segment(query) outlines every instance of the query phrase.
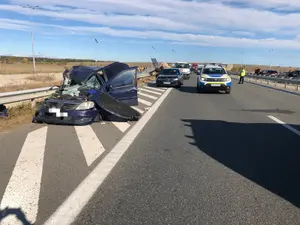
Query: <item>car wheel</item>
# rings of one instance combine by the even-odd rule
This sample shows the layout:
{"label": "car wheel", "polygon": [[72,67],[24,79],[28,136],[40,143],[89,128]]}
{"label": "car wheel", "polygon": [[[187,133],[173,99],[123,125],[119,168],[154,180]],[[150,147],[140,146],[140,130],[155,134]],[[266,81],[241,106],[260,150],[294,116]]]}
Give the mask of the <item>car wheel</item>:
{"label": "car wheel", "polygon": [[160,87],[160,85],[156,83],[156,87]]}
{"label": "car wheel", "polygon": [[176,86],[176,88],[180,88],[181,86],[181,84],[180,84]]}
{"label": "car wheel", "polygon": [[231,89],[227,89],[225,92],[226,94],[230,94],[231,93]]}

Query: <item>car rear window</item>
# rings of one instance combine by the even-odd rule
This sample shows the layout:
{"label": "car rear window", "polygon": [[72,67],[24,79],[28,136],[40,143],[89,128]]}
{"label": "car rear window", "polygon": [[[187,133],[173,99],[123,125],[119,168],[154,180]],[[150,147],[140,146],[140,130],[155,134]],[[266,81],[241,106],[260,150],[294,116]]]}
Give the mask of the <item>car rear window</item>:
{"label": "car rear window", "polygon": [[166,75],[180,75],[180,73],[178,69],[164,69],[161,74]]}
{"label": "car rear window", "polygon": [[175,64],[175,67],[178,68],[190,68],[190,65],[188,64]]}

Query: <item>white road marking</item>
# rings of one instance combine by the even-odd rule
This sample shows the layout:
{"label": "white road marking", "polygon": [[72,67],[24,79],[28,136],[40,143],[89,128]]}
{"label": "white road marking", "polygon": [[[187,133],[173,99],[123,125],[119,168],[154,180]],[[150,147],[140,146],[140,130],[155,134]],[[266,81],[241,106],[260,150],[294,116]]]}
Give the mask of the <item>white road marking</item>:
{"label": "white road marking", "polygon": [[144,88],[156,91],[164,92],[166,90],[164,90],[160,88],[155,88],[147,86],[143,86],[143,88]]}
{"label": "white road marking", "polygon": [[150,99],[154,99],[154,100],[158,99],[158,97],[150,95],[143,93],[139,92],[138,95],[139,95],[150,98]]}
{"label": "white road marking", "polygon": [[158,95],[162,95],[162,93],[150,90],[149,90],[142,88],[141,87],[140,91],[146,92]]}
{"label": "white road marking", "polygon": [[105,150],[105,149],[95,133],[92,127],[90,126],[75,126],[75,129],[81,146],[87,165],[90,166]]}
{"label": "white road marking", "polygon": [[135,139],[140,132],[151,118],[168,95],[172,89],[169,89],[156,102],[149,110],[132,128],[116,145],[107,155],[95,168],[81,183],[63,203],[51,216],[43,225],[69,225],[73,223],[76,218],[102,184],[104,180],[109,174],[113,168]]}
{"label": "white road marking", "polygon": [[[47,126],[32,132],[28,134],[25,141],[18,158],[6,189],[1,202],[1,209],[9,208],[7,209],[13,209],[17,208],[21,209],[24,213],[27,219],[30,223],[34,224],[36,220],[38,212],[38,206],[42,175],[43,167],[44,155],[46,143],[47,133],[48,128]],[[1,221],[1,225],[11,225],[24,224],[18,220],[16,216],[4,217]]]}
{"label": "white road marking", "polygon": [[143,110],[138,108],[139,107],[132,106],[130,107],[142,114],[145,112]]}
{"label": "white road marking", "polygon": [[125,132],[130,126],[131,125],[127,122],[120,122],[114,121],[112,122],[121,132]]}
{"label": "white road marking", "polygon": [[140,98],[138,98],[138,102],[148,106],[151,106],[153,104],[151,102],[144,100]]}
{"label": "white road marking", "polygon": [[269,118],[281,125],[291,131],[299,136],[300,136],[300,131],[292,127],[284,122],[273,116],[269,115],[268,116]]}

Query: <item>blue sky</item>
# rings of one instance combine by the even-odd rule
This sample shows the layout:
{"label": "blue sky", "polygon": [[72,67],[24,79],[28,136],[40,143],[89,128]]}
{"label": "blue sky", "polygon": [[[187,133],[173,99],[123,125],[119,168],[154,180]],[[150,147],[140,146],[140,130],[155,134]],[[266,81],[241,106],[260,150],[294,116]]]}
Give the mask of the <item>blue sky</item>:
{"label": "blue sky", "polygon": [[[52,57],[87,58],[98,60],[140,61],[150,61],[150,57],[156,57],[160,61],[215,61],[227,63],[263,64],[300,66],[300,0],[192,0],[83,0],[79,1],[69,0],[0,0],[0,54],[23,55],[27,56],[31,54],[31,31],[34,31],[35,43],[35,51],[37,55]],[[34,9],[26,8],[27,5],[39,7]],[[94,38],[98,39],[98,43],[94,42]]]}

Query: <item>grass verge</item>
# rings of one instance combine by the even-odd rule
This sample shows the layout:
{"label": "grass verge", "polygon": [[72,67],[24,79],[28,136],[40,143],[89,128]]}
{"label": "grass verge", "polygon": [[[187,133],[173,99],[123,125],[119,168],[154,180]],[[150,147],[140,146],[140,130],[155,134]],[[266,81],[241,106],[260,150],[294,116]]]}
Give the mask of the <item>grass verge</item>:
{"label": "grass verge", "polygon": [[36,83],[31,83],[20,85],[9,85],[1,86],[0,89],[0,93],[5,92],[10,92],[23,90],[39,88],[51,86],[60,85],[61,83],[61,81],[54,81],[48,82],[44,81],[46,82]]}
{"label": "grass verge", "polygon": [[38,82],[51,82],[55,81],[56,78],[54,74],[49,74],[47,75],[40,76],[38,75],[34,75],[26,77],[27,80]]}
{"label": "grass verge", "polygon": [[[23,124],[30,123],[39,103],[37,103],[36,107],[32,108],[30,103],[25,103],[14,107],[8,108],[8,117],[6,118],[0,118],[0,132],[7,131],[12,129],[18,126]],[[141,79],[138,80],[138,86],[140,86],[144,84],[156,80],[155,76],[150,76],[152,77],[148,77]],[[0,87],[0,91],[1,93],[1,89]]]}
{"label": "grass verge", "polygon": [[10,129],[17,127],[18,125],[27,123],[31,121],[36,108],[32,108],[30,103],[25,103],[14,107],[8,108],[8,117],[4,118],[0,118],[0,132],[9,130]]}

